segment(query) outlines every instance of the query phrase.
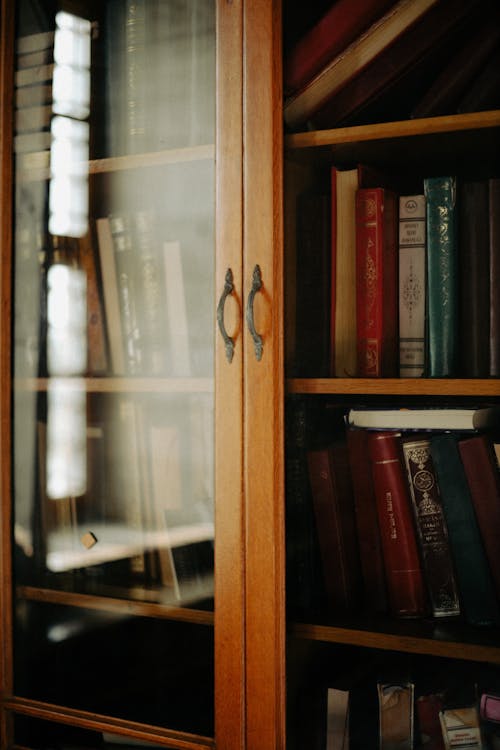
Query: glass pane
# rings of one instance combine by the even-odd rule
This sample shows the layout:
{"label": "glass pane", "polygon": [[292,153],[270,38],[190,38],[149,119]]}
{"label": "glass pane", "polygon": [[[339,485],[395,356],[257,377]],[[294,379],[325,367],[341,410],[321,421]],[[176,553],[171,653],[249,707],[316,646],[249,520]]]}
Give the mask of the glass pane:
{"label": "glass pane", "polygon": [[15,572],[15,690],[18,695],[204,735],[213,734],[213,630],[214,458],[213,309],[214,233],[215,7],[207,0],[117,0],[60,4],[22,0],[18,5],[15,72],[14,413],[13,437]]}

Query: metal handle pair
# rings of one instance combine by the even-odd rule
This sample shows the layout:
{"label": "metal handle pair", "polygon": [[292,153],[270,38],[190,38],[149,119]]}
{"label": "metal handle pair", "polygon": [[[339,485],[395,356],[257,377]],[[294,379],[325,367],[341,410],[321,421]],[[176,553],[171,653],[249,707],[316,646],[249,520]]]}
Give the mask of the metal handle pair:
{"label": "metal handle pair", "polygon": [[[248,296],[246,310],[246,319],[249,330],[253,340],[256,359],[260,362],[263,352],[263,340],[256,330],[254,320],[254,299],[256,294],[262,287],[262,279],[260,267],[256,265],[253,272],[251,289]],[[217,308],[217,322],[225,345],[226,357],[229,363],[231,362],[234,354],[234,340],[227,334],[224,321],[224,312],[225,302],[227,298],[234,290],[232,270],[229,267],[226,273],[224,287]]]}

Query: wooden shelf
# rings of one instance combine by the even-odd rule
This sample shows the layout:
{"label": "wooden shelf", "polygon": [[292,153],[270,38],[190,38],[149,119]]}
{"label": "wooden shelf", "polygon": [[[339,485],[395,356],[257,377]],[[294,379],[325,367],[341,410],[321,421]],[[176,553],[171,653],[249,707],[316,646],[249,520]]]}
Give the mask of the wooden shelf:
{"label": "wooden shelf", "polygon": [[438,396],[491,397],[500,397],[500,381],[496,379],[481,379],[385,378],[292,378],[287,381],[287,392],[291,394],[324,394],[363,395]]}
{"label": "wooden shelf", "polygon": [[16,391],[44,392],[58,385],[67,389],[74,388],[75,390],[93,393],[214,393],[214,380],[210,378],[139,378],[110,376],[99,378],[95,377],[69,378],[20,378],[14,380],[14,387]]}

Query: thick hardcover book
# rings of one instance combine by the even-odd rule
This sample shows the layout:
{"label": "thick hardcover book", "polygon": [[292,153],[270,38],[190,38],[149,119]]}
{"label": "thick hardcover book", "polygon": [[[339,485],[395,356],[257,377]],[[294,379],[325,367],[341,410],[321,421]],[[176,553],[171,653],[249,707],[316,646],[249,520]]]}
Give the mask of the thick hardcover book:
{"label": "thick hardcover book", "polygon": [[294,374],[299,377],[327,377],[330,373],[330,320],[331,258],[330,209],[329,197],[325,194],[302,193],[297,197],[296,212],[296,239],[297,243],[296,262],[295,354]]}
{"label": "thick hardcover book", "polygon": [[364,586],[364,602],[367,609],[371,611],[387,612],[388,607],[384,565],[379,525],[371,467],[368,451],[368,431],[352,428],[347,430],[347,441],[354,496],[354,502],[357,532],[361,566]]}
{"label": "thick hardcover book", "polygon": [[441,433],[431,437],[431,453],[437,474],[441,495],[462,603],[464,615],[467,622],[474,625],[492,625],[500,623],[500,613],[488,561],[485,552],[463,464],[460,455],[457,438],[453,433]]}
{"label": "thick hardcover book", "polygon": [[336,0],[315,25],[304,36],[299,39],[285,59],[284,68],[284,86],[286,94],[291,94],[299,90],[335,56],[342,51],[393,4],[395,0]]}
{"label": "thick hardcover book", "polygon": [[357,168],[342,170],[332,167],[331,174],[331,199],[332,203],[331,218],[332,225],[331,234],[332,249],[331,254],[331,315],[330,330],[331,374],[338,377],[351,377],[357,373],[356,320],[356,191],[359,186],[359,172]]}
{"label": "thick hardcover book", "polygon": [[109,367],[103,304],[99,280],[97,253],[93,244],[91,233],[89,232],[78,241],[79,249],[79,264],[86,274],[87,306],[87,331],[88,353],[88,372],[92,375],[101,375],[108,372]]}
{"label": "thick hardcover book", "polygon": [[435,471],[430,453],[430,439],[426,437],[404,437],[402,441],[403,452],[408,478],[409,489],[415,516],[417,535],[420,546],[422,563],[433,616],[438,617],[452,616],[460,614],[459,595],[443,510]]}
{"label": "thick hardcover book", "polygon": [[414,746],[413,740],[414,736],[414,685],[410,683],[395,684],[391,683],[378,683],[377,688],[379,700],[379,719],[380,741],[379,747],[388,750],[411,750]]}
{"label": "thick hardcover book", "polygon": [[425,319],[426,297],[426,252],[425,241],[426,235],[425,198],[423,194],[399,196],[399,273],[398,277],[399,285],[398,301],[399,305],[399,373],[401,377],[419,377],[423,375],[425,364]]}
{"label": "thick hardcover book", "polygon": [[490,281],[489,298],[490,311],[489,332],[489,376],[500,377],[500,297],[499,290],[500,268],[500,178],[491,178],[489,182],[489,277]]}
{"label": "thick hardcover book", "polygon": [[396,196],[392,191],[381,188],[359,188],[356,194],[356,311],[357,333],[357,375],[364,377],[388,377],[397,375],[398,307],[398,293],[397,216]]}
{"label": "thick hardcover book", "polygon": [[465,377],[485,377],[489,376],[490,316],[489,216],[489,200],[488,181],[461,181],[459,189],[458,218],[459,258],[459,319],[460,341],[460,374]]}
{"label": "thick hardcover book", "polygon": [[495,430],[498,426],[500,415],[500,407],[490,406],[491,407],[466,408],[452,407],[446,408],[432,407],[420,409],[414,408],[372,408],[350,409],[347,415],[347,423],[355,427],[383,430],[458,430],[462,431],[485,430]]}
{"label": "thick hardcover book", "polygon": [[361,604],[362,582],[356,531],[353,496],[346,441],[339,440],[326,447],[307,451],[307,458],[312,497],[319,543],[323,566],[323,570],[329,608],[333,613],[356,609]]}
{"label": "thick hardcover book", "polygon": [[417,728],[422,746],[426,750],[444,750],[444,742],[442,734],[440,719],[440,712],[443,708],[443,698],[440,694],[434,693],[419,695],[415,703],[415,709],[417,724]]}
{"label": "thick hardcover book", "polygon": [[424,182],[424,191],[426,198],[426,239],[428,295],[427,303],[428,355],[428,376],[433,377],[449,377],[457,374],[458,346],[458,255],[456,221],[456,203],[457,193],[456,178],[451,176],[426,178]]}
{"label": "thick hardcover book", "polygon": [[363,33],[356,38],[350,45],[331,60],[296,94],[288,98],[285,102],[284,112],[285,122],[291,127],[297,127],[317,111],[325,101],[364,68],[437,2],[437,0],[423,0],[417,3],[412,0],[399,0],[382,17],[378,19]]}
{"label": "thick hardcover book", "polygon": [[401,433],[374,432],[369,435],[369,450],[371,459],[382,546],[390,606],[394,615],[401,617],[417,617],[425,614],[427,607],[425,586],[417,542],[410,497],[403,464],[400,441]]}
{"label": "thick hardcover book", "polygon": [[481,534],[484,547],[499,600],[500,594],[500,476],[491,440],[484,433],[461,439],[458,444],[461,457],[468,483],[477,520]]}

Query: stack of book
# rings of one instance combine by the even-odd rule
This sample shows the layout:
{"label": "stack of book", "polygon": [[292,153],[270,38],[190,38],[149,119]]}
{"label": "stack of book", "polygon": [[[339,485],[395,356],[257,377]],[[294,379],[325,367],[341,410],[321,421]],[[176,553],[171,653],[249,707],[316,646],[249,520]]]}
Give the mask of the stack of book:
{"label": "stack of book", "polygon": [[[469,181],[452,175],[426,177],[411,183],[408,179],[360,164],[348,170],[332,166],[330,195],[299,195],[297,206],[297,281],[295,347],[297,376],[378,377],[498,377],[500,373],[500,311],[496,291],[500,262],[498,201],[500,181],[497,176]],[[316,248],[313,256],[309,250],[312,242]]]}
{"label": "stack of book", "polygon": [[388,612],[397,617],[458,617],[472,625],[498,625],[500,621],[500,554],[497,541],[500,530],[500,478],[497,437],[500,426],[500,407],[479,408],[375,409],[352,409],[347,413],[345,434],[307,451],[307,464],[329,610],[335,614],[364,608],[370,611]]}

